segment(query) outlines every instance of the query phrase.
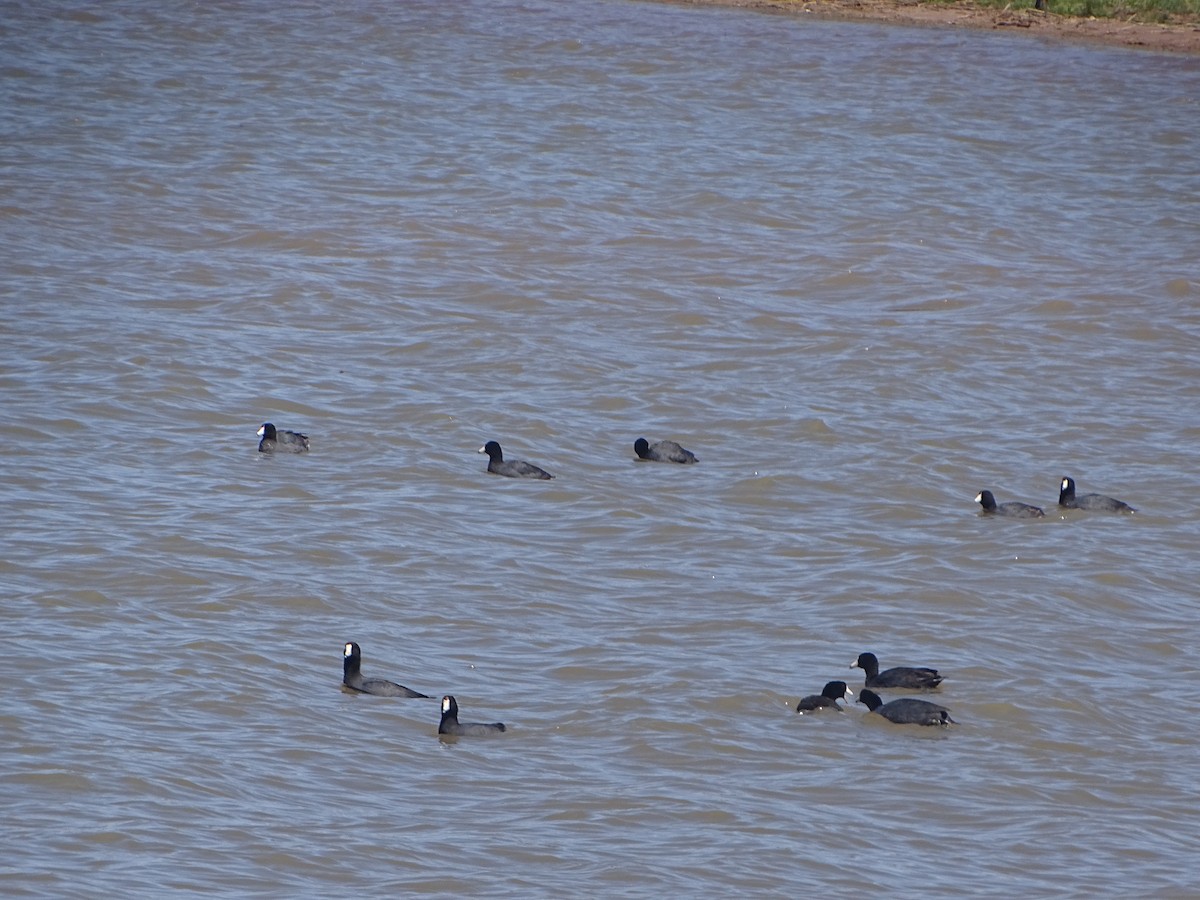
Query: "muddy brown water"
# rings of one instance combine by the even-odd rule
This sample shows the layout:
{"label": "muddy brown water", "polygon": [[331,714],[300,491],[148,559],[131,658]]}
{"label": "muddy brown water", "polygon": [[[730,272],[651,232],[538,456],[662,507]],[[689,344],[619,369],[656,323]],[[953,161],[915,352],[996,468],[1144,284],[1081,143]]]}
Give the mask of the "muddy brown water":
{"label": "muddy brown water", "polygon": [[[1197,216],[1199,67],[1191,60],[1015,39],[622,2],[8,5],[0,33],[3,148],[0,470],[3,475],[0,889],[8,896],[612,895],[1181,896],[1196,891],[1197,448],[1200,440],[1200,223]],[[947,678],[936,698],[961,724],[950,732],[890,726],[856,708],[810,720],[790,708],[834,677],[862,685],[849,661],[870,648],[887,664],[935,665]],[[407,702],[341,692],[341,646],[360,642],[366,675],[391,678],[436,698]],[[1059,513],[1060,476],[1138,506],[1134,517]],[[488,438],[557,475],[550,483],[491,478],[477,449]],[[437,697],[455,694],[464,721],[506,722],[500,738],[439,742]],[[981,488],[1046,507],[1044,521],[985,520],[972,499]],[[260,456],[254,431],[264,420],[311,435],[307,456]],[[695,467],[635,462],[634,438],[675,438],[701,458]]]}

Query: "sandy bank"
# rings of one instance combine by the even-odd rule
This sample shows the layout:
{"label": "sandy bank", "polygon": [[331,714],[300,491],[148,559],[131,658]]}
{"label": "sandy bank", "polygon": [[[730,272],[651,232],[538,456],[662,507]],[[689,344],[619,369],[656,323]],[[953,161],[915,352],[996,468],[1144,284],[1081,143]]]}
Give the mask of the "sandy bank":
{"label": "sandy bank", "polygon": [[1109,19],[1067,17],[1030,9],[1014,10],[977,7],[968,0],[945,5],[940,5],[900,0],[663,0],[681,5],[715,5],[759,9],[830,19],[872,21],[895,24],[1006,30],[1031,34],[1046,38],[1092,42],[1179,53],[1200,53],[1200,26],[1194,23],[1148,24]]}

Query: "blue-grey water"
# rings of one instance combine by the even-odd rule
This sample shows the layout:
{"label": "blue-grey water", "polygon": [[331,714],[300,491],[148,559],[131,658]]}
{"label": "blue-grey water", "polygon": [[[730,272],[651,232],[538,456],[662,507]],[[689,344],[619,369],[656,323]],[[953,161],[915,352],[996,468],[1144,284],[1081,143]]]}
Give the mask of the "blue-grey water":
{"label": "blue-grey water", "polygon": [[[1188,896],[1200,891],[1196,683],[1200,563],[1200,59],[1042,42],[1020,35],[898,28],[616,0],[489,0],[271,4],[107,2],[4,3],[0,31],[0,474],[4,511],[0,547],[0,892],[9,897],[338,896]],[[866,649],[885,663],[937,666],[956,729],[893,726],[854,704],[843,714],[797,717],[794,703],[836,677],[863,684],[849,661]],[[341,690],[342,643],[361,643],[365,670],[434,696],[405,702]],[[557,475],[548,483],[491,477],[476,449],[489,438]],[[497,739],[439,741],[437,697],[455,694],[465,720],[508,723]],[[1137,506],[1134,517],[1059,511],[1061,476]],[[983,518],[972,498],[983,488],[1046,508],[1040,522]],[[694,467],[634,462],[634,438],[675,438],[701,457]],[[264,420],[311,435],[308,455],[259,455],[255,431]]]}

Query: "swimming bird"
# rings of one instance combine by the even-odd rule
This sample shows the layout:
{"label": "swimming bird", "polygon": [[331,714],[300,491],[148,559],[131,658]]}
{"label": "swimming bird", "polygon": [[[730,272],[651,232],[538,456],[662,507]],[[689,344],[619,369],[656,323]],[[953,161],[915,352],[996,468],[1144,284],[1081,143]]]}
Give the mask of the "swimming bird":
{"label": "swimming bird", "polygon": [[489,441],[477,451],[488,454],[489,460],[487,471],[491,473],[508,477],[536,478],[545,480],[552,479],[554,476],[537,466],[521,460],[504,461],[501,446],[495,441]]}
{"label": "swimming bird", "polygon": [[857,701],[866,705],[870,713],[875,713],[897,724],[911,724],[927,726],[946,726],[957,723],[950,717],[949,710],[937,704],[914,698],[900,698],[884,704],[880,696],[868,689],[862,689]]}
{"label": "swimming bird", "polygon": [[866,675],[865,686],[873,688],[893,688],[926,689],[936,688],[943,679],[935,669],[923,667],[896,667],[880,672],[877,658],[873,653],[865,652],[859,655],[857,659],[850,667],[863,669]]}
{"label": "swimming bird", "polygon": [[667,440],[658,441],[651,444],[644,438],[638,438],[634,444],[635,452],[640,460],[670,462],[685,464],[698,463],[698,458],[690,451],[684,448],[675,441]]}
{"label": "swimming bird", "polygon": [[996,503],[993,493],[989,490],[982,490],[975,498],[976,502],[980,503],[984,514],[992,514],[1004,517],[1031,518],[1043,518],[1045,514],[1042,508],[1032,505],[1015,501],[1011,501],[1000,504]]}
{"label": "swimming bird", "polygon": [[1077,497],[1075,483],[1071,477],[1062,477],[1060,488],[1059,505],[1064,508],[1118,512],[1135,512],[1136,510],[1125,502],[1106,496],[1091,492]]}
{"label": "swimming bird", "polygon": [[259,452],[271,452],[278,451],[298,453],[307,451],[309,447],[309,439],[307,435],[287,430],[277,431],[276,426],[268,422],[261,425],[256,434],[261,437],[258,448]]}
{"label": "swimming bird", "polygon": [[853,700],[854,696],[844,681],[831,681],[826,684],[821,694],[806,696],[797,703],[796,710],[797,714],[812,713],[831,708],[841,712],[843,708],[838,705],[837,700],[842,699]]}
{"label": "swimming bird", "polygon": [[343,684],[356,691],[381,696],[412,698],[427,698],[428,696],[387,680],[375,678],[364,679],[360,672],[361,662],[361,651],[358,643],[348,641],[344,646],[344,669]]}
{"label": "swimming bird", "polygon": [[441,706],[442,712],[438,733],[446,735],[482,735],[502,732],[506,731],[506,726],[502,723],[459,723],[458,718],[458,707],[454,696],[447,695],[442,698]]}

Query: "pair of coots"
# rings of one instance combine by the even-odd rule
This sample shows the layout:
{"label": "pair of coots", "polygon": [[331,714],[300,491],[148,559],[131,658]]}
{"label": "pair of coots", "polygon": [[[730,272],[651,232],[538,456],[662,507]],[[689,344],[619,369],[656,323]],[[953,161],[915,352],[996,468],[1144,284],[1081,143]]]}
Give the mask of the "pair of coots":
{"label": "pair of coots", "polygon": [[268,422],[261,425],[257,432],[261,439],[257,450],[264,453],[282,452],[301,453],[309,450],[309,439],[307,435],[296,432],[284,430],[278,430],[274,424]]}
{"label": "pair of coots", "polygon": [[[1136,512],[1129,504],[1114,498],[1094,493],[1077,496],[1075,482],[1069,477],[1063,477],[1060,484],[1059,506],[1063,509],[1075,509],[1112,512]],[[983,490],[978,493],[975,499],[981,506],[984,514],[1018,518],[1043,518],[1045,514],[1042,508],[1029,504],[1013,501],[998,504],[991,490]]]}
{"label": "pair of coots", "polygon": [[[869,712],[878,714],[896,724],[912,724],[928,726],[940,726],[955,724],[946,708],[930,702],[914,698],[901,698],[884,704],[879,695],[865,687],[859,692],[858,701],[867,706]],[[804,697],[797,703],[796,712],[801,715],[815,713],[825,709],[842,710],[837,701],[842,699],[855,700],[854,696],[844,681],[831,681],[826,684],[821,694]]]}
{"label": "pair of coots", "polygon": [[[521,460],[504,460],[502,448],[497,441],[492,440],[487,442],[478,452],[487,454],[489,458],[487,469],[489,473],[510,477],[548,480],[554,477],[545,470],[531,463]],[[651,444],[644,438],[638,438],[634,444],[634,450],[640,460],[689,464],[699,461],[695,455],[674,441],[664,440]]]}
{"label": "pair of coots", "polygon": [[[361,651],[357,642],[347,642],[344,646],[344,667],[343,684],[353,690],[379,696],[411,698],[428,698],[428,696],[388,680],[376,678],[364,678],[361,673]],[[455,697],[446,694],[441,700],[441,716],[438,733],[444,735],[469,736],[505,732],[506,726],[502,723],[461,723],[458,719],[458,707]]]}
{"label": "pair of coots", "polygon": [[930,726],[954,724],[947,709],[931,702],[912,698],[902,698],[885,703],[871,688],[892,688],[926,690],[937,688],[943,680],[936,669],[925,667],[894,667],[880,672],[877,656],[870,652],[864,652],[851,664],[851,668],[862,668],[866,676],[864,689],[859,692],[858,701],[866,705],[870,713],[875,713],[897,724],[912,724]]}

